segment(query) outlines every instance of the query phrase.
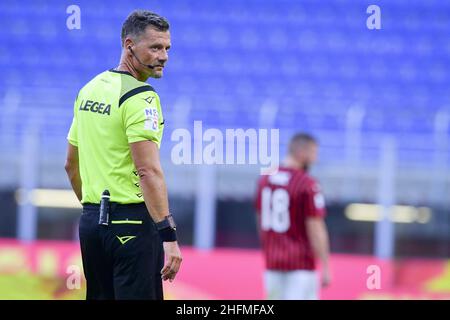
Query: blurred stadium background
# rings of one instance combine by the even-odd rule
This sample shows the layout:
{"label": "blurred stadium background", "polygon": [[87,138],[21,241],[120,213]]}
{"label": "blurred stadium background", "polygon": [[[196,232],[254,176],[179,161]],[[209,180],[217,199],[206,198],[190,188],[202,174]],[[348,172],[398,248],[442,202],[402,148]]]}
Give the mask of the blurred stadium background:
{"label": "blurred stadium background", "polygon": [[[68,266],[80,264],[77,236],[77,226],[80,210],[64,172],[67,132],[72,118],[73,102],[79,89],[96,74],[117,66],[120,55],[120,32],[122,23],[132,9],[145,8],[167,17],[171,23],[172,49],[164,79],[149,81],[160,95],[166,120],[165,135],[161,151],[170,194],[171,209],[176,216],[184,252],[184,264],[177,281],[166,286],[166,297],[172,299],[262,299],[262,264],[252,202],[259,167],[243,165],[173,165],[170,156],[172,147],[171,132],[178,128],[192,129],[194,120],[202,120],[204,128],[280,128],[280,155],[284,154],[289,137],[296,131],[307,131],[318,137],[321,146],[320,161],[312,172],[321,182],[327,201],[334,284],[321,293],[324,299],[429,299],[450,297],[450,47],[450,2],[433,0],[357,1],[350,0],[304,1],[273,0],[185,1],[39,1],[24,0],[0,2],[0,65],[2,72],[0,85],[0,299],[82,299],[84,290],[69,290],[66,285]],[[381,31],[366,28],[367,8],[372,3],[381,7]],[[74,4],[81,8],[81,30],[68,30],[66,8]],[[370,264],[381,267],[381,290],[370,290],[366,285]],[[381,212],[391,213],[392,220],[380,220]]]}

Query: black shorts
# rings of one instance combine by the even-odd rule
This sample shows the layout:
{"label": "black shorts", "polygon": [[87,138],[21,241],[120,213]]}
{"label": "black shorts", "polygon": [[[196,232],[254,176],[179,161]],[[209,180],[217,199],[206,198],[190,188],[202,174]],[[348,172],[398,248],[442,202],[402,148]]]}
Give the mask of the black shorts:
{"label": "black shorts", "polygon": [[108,226],[98,225],[99,215],[99,205],[84,205],[79,227],[79,232],[83,266],[87,284],[87,299],[144,299],[163,300],[162,281],[160,271],[163,267],[164,259],[162,244],[155,225],[148,212],[144,203],[141,204],[130,204],[126,205],[116,204],[111,205],[110,221]]}

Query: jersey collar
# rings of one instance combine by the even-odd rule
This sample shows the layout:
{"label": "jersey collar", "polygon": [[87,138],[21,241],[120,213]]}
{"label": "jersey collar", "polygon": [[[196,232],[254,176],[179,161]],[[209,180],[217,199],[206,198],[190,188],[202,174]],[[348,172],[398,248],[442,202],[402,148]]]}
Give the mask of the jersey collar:
{"label": "jersey collar", "polygon": [[122,71],[116,70],[112,68],[112,69],[107,70],[114,73],[125,74],[131,76],[132,76],[132,74],[126,71]]}

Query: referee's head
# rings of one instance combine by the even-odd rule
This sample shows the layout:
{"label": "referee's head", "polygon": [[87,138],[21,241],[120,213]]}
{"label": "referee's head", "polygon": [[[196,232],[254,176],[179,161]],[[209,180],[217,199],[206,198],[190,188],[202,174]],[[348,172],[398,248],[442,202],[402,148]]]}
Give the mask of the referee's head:
{"label": "referee's head", "polygon": [[152,12],[144,10],[134,10],[127,18],[123,24],[121,33],[122,47],[123,49],[121,63],[127,64],[129,68],[134,69],[141,77],[146,79],[149,77],[158,78],[162,77],[164,66],[168,59],[168,51],[171,45],[169,27],[168,21],[164,18]]}

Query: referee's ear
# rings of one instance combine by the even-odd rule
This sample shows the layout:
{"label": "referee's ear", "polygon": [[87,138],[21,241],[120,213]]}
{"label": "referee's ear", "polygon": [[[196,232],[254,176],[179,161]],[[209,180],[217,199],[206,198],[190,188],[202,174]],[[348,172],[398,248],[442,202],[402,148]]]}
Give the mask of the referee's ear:
{"label": "referee's ear", "polygon": [[128,37],[126,38],[125,39],[123,43],[123,48],[128,51],[130,50],[130,49],[134,44],[132,39]]}

